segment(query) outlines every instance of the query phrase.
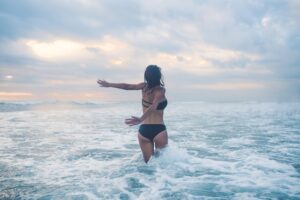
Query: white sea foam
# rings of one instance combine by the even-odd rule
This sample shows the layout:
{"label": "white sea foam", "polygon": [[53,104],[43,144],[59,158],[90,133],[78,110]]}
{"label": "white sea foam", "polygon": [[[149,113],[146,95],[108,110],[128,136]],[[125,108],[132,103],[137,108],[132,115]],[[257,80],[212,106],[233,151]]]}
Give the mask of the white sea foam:
{"label": "white sea foam", "polygon": [[294,199],[300,198],[300,166],[299,153],[300,103],[214,103],[196,102],[174,103],[170,102],[165,115],[165,121],[170,139],[168,147],[159,151],[158,156],[153,156],[148,164],[144,164],[137,140],[137,127],[129,127],[124,124],[124,118],[133,115],[140,115],[139,102],[108,102],[104,103],[90,102],[71,102],[69,107],[66,102],[27,102],[0,103],[0,198],[47,199],[186,199]]}

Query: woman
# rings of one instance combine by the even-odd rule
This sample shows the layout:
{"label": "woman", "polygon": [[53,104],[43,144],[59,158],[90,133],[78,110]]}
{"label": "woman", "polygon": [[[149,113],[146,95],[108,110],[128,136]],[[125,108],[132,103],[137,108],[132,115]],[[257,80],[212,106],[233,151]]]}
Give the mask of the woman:
{"label": "woman", "polygon": [[103,87],[112,87],[127,90],[142,90],[142,97],[143,115],[139,117],[132,116],[131,118],[125,120],[125,123],[131,126],[140,124],[138,138],[140,147],[143,154],[144,160],[147,163],[152,155],[154,154],[154,149],[160,149],[165,147],[168,143],[168,137],[166,127],[163,120],[163,112],[167,104],[167,100],[165,96],[165,90],[163,81],[161,71],[159,67],[155,65],[149,65],[146,69],[144,75],[144,82],[137,84],[115,83],[110,83],[106,81],[102,80],[98,80],[98,84]]}

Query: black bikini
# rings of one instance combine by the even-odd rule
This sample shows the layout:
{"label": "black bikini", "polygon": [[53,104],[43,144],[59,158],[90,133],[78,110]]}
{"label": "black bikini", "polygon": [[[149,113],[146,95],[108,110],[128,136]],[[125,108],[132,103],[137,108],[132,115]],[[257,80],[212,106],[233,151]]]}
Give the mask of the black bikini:
{"label": "black bikini", "polygon": [[148,139],[153,143],[153,139],[161,132],[166,130],[166,126],[163,124],[141,124],[139,128],[139,133],[143,136]]}
{"label": "black bikini", "polygon": [[[139,133],[143,136],[150,140],[153,144],[153,140],[157,134],[158,135],[161,132],[166,130],[166,126],[163,124],[141,124],[139,128]],[[166,107],[168,102],[166,101],[168,100],[163,100],[165,101],[160,102],[157,107],[156,109],[159,110],[164,110]],[[142,101],[142,105],[147,108],[153,103],[146,101],[143,98]]]}
{"label": "black bikini", "polygon": [[[164,110],[167,105],[167,101],[165,98],[165,100],[159,103],[156,109],[159,110]],[[142,105],[147,108],[152,104],[151,102],[145,101],[143,98],[142,101]]]}

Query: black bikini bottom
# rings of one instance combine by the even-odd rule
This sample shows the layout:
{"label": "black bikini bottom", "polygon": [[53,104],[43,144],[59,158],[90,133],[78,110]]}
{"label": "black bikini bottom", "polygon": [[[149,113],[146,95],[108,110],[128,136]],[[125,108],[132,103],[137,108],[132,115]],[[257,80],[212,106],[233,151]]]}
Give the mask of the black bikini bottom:
{"label": "black bikini bottom", "polygon": [[163,124],[141,124],[139,128],[139,133],[143,136],[150,140],[152,143],[154,138],[154,137],[160,133],[161,132],[166,130],[166,126]]}

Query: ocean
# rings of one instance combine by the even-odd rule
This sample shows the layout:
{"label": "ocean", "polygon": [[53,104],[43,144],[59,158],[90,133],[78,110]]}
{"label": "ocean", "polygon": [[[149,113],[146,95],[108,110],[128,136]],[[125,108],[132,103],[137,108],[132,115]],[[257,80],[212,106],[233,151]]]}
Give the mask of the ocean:
{"label": "ocean", "polygon": [[37,102],[0,102],[0,199],[28,199],[51,200],[74,199],[78,200],[91,199],[129,199],[154,200],[234,199],[238,200],[249,199],[300,199],[300,103],[252,102],[170,102],[165,111],[165,122],[169,136],[169,146],[159,152],[159,156],[152,157],[148,164],[144,163],[137,141],[138,126],[130,127],[123,122],[128,116],[141,116],[141,103],[137,101],[127,102]]}

